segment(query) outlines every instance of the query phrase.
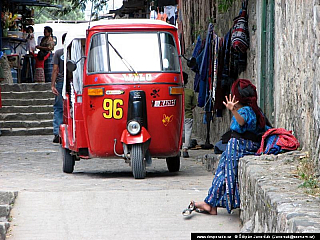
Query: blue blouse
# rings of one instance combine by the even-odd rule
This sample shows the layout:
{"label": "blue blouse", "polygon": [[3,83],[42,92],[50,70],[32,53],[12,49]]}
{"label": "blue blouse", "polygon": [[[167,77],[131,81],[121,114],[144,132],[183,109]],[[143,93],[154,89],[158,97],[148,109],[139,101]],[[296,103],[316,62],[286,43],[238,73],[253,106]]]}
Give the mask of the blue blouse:
{"label": "blue blouse", "polygon": [[244,106],[237,111],[244,120],[245,122],[246,123],[242,126],[240,126],[233,115],[231,122],[230,129],[239,133],[243,133],[247,131],[249,131],[257,134],[259,133],[259,129],[257,127],[257,120],[256,115],[252,108],[249,106]]}

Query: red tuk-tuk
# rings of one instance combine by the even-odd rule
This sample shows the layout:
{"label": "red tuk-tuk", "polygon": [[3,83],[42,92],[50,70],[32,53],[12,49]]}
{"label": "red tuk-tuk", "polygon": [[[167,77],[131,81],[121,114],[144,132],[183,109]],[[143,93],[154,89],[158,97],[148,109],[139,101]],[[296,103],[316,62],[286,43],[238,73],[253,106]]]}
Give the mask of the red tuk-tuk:
{"label": "red tuk-tuk", "polygon": [[169,172],[179,171],[180,165],[180,149],[182,142],[182,137],[184,113],[184,97],[182,73],[179,44],[176,28],[162,21],[154,20],[111,20],[93,23],[89,29],[82,24],[72,31],[68,32],[65,43],[65,60],[65,77],[63,93],[64,101],[64,119],[60,129],[63,163],[63,171],[67,173],[73,173],[76,160],[92,158],[112,158],[121,157],[131,165],[134,178],[146,178],[146,163],[150,162],[152,158],[165,158]]}

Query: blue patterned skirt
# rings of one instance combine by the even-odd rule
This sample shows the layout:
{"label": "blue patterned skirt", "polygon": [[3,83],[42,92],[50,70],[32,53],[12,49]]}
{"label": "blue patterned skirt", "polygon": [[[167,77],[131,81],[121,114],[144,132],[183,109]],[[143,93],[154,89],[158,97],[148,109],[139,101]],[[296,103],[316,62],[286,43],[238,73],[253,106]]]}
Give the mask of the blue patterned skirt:
{"label": "blue patterned skirt", "polygon": [[208,194],[204,201],[208,204],[214,207],[223,207],[227,209],[228,213],[231,213],[231,210],[240,207],[240,200],[238,178],[238,165],[239,159],[245,155],[251,155],[256,153],[259,148],[259,143],[254,142],[250,140],[231,138],[228,143],[226,150],[222,154],[215,175],[213,179],[211,188],[209,189]]}

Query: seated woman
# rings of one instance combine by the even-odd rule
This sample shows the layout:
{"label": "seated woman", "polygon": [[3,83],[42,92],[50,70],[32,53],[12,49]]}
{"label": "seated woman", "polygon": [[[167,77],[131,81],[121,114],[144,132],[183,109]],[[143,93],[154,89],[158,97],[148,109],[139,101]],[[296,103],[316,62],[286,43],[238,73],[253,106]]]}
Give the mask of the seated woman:
{"label": "seated woman", "polygon": [[226,102],[223,103],[233,114],[230,127],[231,131],[231,136],[226,149],[222,154],[211,187],[208,192],[208,196],[201,202],[197,202],[191,201],[187,209],[183,210],[183,215],[189,215],[194,209],[198,212],[206,212],[213,215],[217,215],[217,207],[222,207],[227,209],[228,213],[233,209],[240,207],[240,200],[238,178],[238,160],[245,155],[255,154],[259,148],[260,144],[256,137],[258,135],[266,130],[266,121],[264,116],[257,104],[257,97],[256,88],[249,80],[243,79],[238,79],[233,83],[231,91],[232,95],[226,96]]}

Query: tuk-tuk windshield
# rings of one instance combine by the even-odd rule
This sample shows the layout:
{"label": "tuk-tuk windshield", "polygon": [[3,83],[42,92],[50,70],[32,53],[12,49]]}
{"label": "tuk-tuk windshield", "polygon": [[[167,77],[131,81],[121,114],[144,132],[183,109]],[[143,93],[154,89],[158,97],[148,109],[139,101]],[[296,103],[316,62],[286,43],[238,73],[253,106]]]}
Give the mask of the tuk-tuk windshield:
{"label": "tuk-tuk windshield", "polygon": [[175,42],[171,34],[163,32],[152,32],[150,33],[100,33],[96,34],[92,37],[88,56],[88,73],[115,72],[180,72],[179,58]]}

